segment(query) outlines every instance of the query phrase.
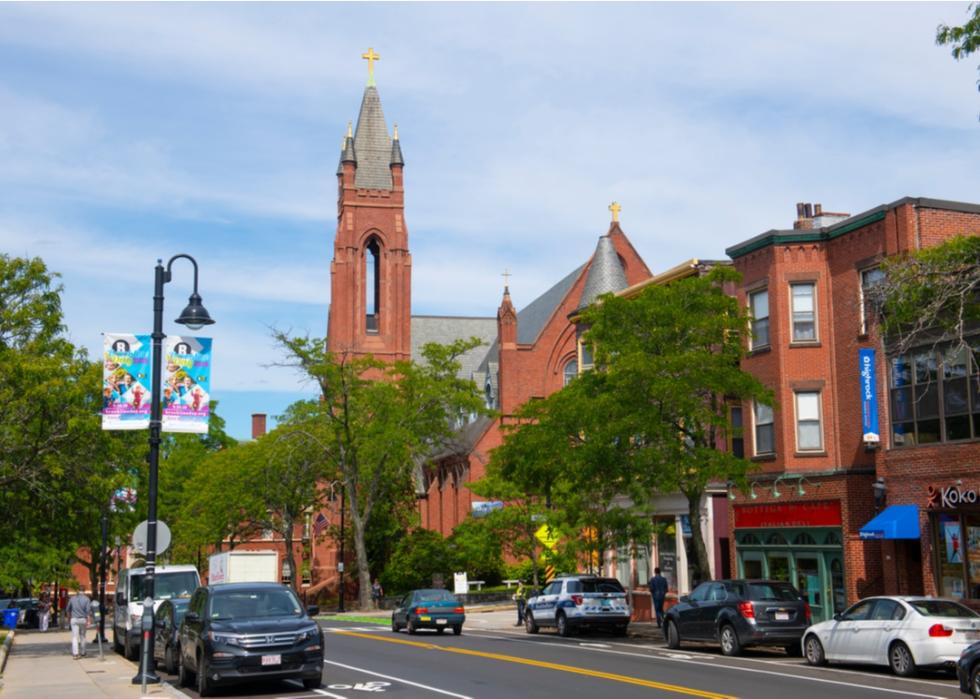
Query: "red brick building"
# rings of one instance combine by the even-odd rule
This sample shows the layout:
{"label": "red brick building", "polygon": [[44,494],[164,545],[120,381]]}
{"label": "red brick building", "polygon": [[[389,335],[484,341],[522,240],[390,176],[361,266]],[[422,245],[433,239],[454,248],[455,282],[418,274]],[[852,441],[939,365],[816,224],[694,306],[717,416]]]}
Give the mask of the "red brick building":
{"label": "red brick building", "polygon": [[[943,383],[977,377],[977,355],[886,358],[862,293],[879,278],[878,266],[884,258],[934,245],[958,234],[980,234],[980,205],[907,197],[853,216],[825,212],[802,203],[792,230],[772,230],[726,250],[743,276],[738,295],[754,316],[750,353],[743,366],[775,391],[776,407],[746,404],[732,418],[745,426],[744,451],[760,467],[747,491],[733,490],[730,495],[731,566],[737,576],[789,579],[808,596],[816,618],[826,618],[860,597],[876,593],[921,593],[980,597],[980,522],[977,493],[980,484],[980,403],[977,392],[955,385],[965,408],[944,416],[943,396],[953,396],[953,383],[943,395]],[[879,428],[868,430],[862,426],[861,350],[872,350]],[[929,492],[960,488],[951,498],[929,500]],[[958,538],[956,560],[947,561],[946,542]],[[918,525],[918,533],[901,533],[902,525]],[[865,437],[866,431],[880,434],[880,443]],[[868,528],[870,520],[883,511],[882,520]],[[913,506],[883,510],[887,504]]]}

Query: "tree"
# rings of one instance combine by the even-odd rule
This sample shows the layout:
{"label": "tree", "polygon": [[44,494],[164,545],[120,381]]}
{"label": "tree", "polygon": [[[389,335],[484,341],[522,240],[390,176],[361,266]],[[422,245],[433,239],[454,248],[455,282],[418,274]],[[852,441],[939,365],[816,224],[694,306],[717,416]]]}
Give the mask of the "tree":
{"label": "tree", "polygon": [[886,349],[892,355],[900,355],[923,345],[950,342],[953,349],[970,347],[970,336],[980,331],[980,235],[962,235],[950,239],[939,245],[921,250],[909,255],[889,258],[882,265],[883,279],[870,290],[872,305],[877,308]]}
{"label": "tree", "polygon": [[[963,26],[949,26],[941,23],[937,28],[936,43],[941,46],[952,45],[951,53],[955,60],[960,60],[965,58],[980,49],[980,3],[975,2],[968,5],[968,12],[972,12],[972,15]],[[980,81],[978,81],[978,89],[980,89]]]}
{"label": "tree", "polygon": [[370,606],[371,569],[367,546],[367,536],[376,507],[391,507],[415,496],[411,476],[416,463],[423,463],[429,455],[453,445],[460,417],[483,412],[483,403],[473,382],[458,378],[460,354],[478,345],[480,340],[458,341],[447,346],[432,344],[423,347],[423,362],[399,361],[387,365],[371,357],[335,356],[325,350],[325,341],[274,333],[288,355],[287,363],[298,368],[320,388],[321,400],[308,407],[315,413],[315,433],[321,445],[321,456],[326,472],[337,473],[345,488],[357,566],[360,606]]}
{"label": "tree", "polygon": [[438,575],[446,579],[451,571],[451,558],[447,542],[438,532],[425,529],[418,529],[404,537],[395,548],[393,555],[381,576],[382,585],[389,594],[406,592],[411,589],[431,587],[434,575]]}

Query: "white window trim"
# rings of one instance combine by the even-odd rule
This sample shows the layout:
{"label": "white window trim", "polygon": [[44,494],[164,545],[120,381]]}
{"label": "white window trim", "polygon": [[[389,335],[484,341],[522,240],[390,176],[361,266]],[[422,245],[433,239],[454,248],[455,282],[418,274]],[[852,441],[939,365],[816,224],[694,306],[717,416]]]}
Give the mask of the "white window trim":
{"label": "white window trim", "polygon": [[[759,405],[754,401],[752,401],[750,410],[752,423],[752,440],[753,456],[768,456],[776,454],[775,433],[775,414],[771,407],[769,408],[772,413],[772,420],[768,423],[764,423],[772,426],[772,449],[769,451],[760,451],[758,444],[758,430],[759,424],[757,418],[756,406]],[[744,422],[744,413],[743,415],[743,424]]]}
{"label": "white window trim", "polygon": [[[822,452],[825,448],[824,444],[822,398],[822,391],[816,390],[799,390],[794,392],[794,421],[796,438],[796,451],[800,453],[805,453]],[[817,403],[817,421],[820,440],[818,447],[802,447],[800,443],[800,434],[799,397],[802,394],[811,394],[816,395]]]}
{"label": "white window trim", "polygon": [[[817,281],[813,280],[809,281],[802,280],[798,281],[790,282],[788,290],[789,296],[790,330],[790,344],[810,344],[820,342],[818,303]],[[813,322],[814,328],[814,337],[811,339],[796,339],[795,334],[795,311],[793,301],[793,286],[808,286],[812,287]]]}
{"label": "white window trim", "polygon": [[[770,299],[768,293],[768,287],[762,287],[747,291],[746,296],[749,319],[749,331],[748,335],[749,343],[749,349],[754,350],[771,346],[772,335],[771,312],[771,308]],[[765,294],[767,298],[767,315],[764,317],[769,321],[767,342],[755,344],[754,322],[759,319],[755,318],[753,310],[753,297],[759,294]]]}

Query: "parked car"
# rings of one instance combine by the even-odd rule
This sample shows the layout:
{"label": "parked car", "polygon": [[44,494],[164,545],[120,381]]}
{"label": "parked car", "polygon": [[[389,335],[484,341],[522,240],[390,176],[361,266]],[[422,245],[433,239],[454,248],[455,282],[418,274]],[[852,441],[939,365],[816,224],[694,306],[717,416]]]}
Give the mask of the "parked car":
{"label": "parked car", "polygon": [[443,633],[446,628],[452,628],[454,635],[460,635],[465,621],[465,608],[451,593],[443,589],[421,589],[411,591],[398,601],[396,608],[392,612],[391,630],[396,633],[405,627],[411,635],[421,628],[435,629],[439,633]]}
{"label": "parked car", "polygon": [[154,658],[161,663],[169,674],[177,674],[177,648],[179,644],[179,628],[189,606],[190,598],[177,598],[164,601],[155,613]]}
{"label": "parked car", "polygon": [[38,609],[38,600],[34,598],[20,598],[15,601],[21,611],[18,621],[18,626],[29,628],[38,628],[40,619]]}
{"label": "parked car", "polygon": [[980,699],[980,641],[970,645],[963,650],[957,662],[956,670],[961,692],[971,695],[975,699]]}
{"label": "parked car", "polygon": [[571,575],[559,577],[551,582],[538,594],[528,599],[525,611],[525,629],[530,634],[535,634],[542,626],[555,627],[559,635],[567,636],[580,629],[587,628],[602,628],[620,635],[626,635],[631,613],[625,590],[616,578],[599,577],[592,575]]}
{"label": "parked car", "polygon": [[750,646],[782,646],[789,654],[798,655],[800,651],[800,641],[811,620],[811,609],[801,594],[789,583],[769,580],[722,580],[702,583],[689,595],[682,596],[677,604],[665,613],[664,631],[668,647],[675,649],[684,641],[693,641],[719,643],[723,653],[730,656],[739,655],[743,648]]}
{"label": "parked car", "polygon": [[312,617],[320,612],[314,605],[304,610],[296,594],[289,587],[274,583],[227,583],[200,587],[194,593],[179,629],[178,662],[178,680],[181,686],[188,686],[196,678],[196,690],[202,696],[210,695],[216,686],[260,679],[300,679],[307,690],[320,687],[323,668],[324,633]]}
{"label": "parked car", "polygon": [[[146,571],[142,568],[122,569],[119,574],[113,604],[112,624],[114,650],[129,659],[134,660],[138,658],[141,645],[141,621],[143,613],[143,602],[146,596],[144,585]],[[158,609],[163,600],[178,598],[189,598],[191,594],[200,584],[200,577],[196,568],[190,565],[170,565],[156,567],[154,577],[154,610]]]}
{"label": "parked car", "polygon": [[803,641],[803,652],[811,665],[822,665],[829,662],[862,663],[888,665],[896,675],[910,676],[920,667],[943,667],[952,669],[966,647],[980,638],[980,615],[954,600],[905,596],[884,596],[863,599],[831,620],[819,623],[808,629]]}

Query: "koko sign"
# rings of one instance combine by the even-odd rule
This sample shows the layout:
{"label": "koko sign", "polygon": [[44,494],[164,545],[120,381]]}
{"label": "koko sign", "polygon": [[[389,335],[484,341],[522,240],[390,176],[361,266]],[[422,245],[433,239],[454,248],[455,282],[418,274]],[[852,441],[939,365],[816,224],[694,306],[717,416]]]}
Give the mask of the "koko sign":
{"label": "koko sign", "polygon": [[977,504],[980,497],[976,489],[963,488],[962,486],[955,485],[944,487],[927,486],[927,509],[948,509]]}

